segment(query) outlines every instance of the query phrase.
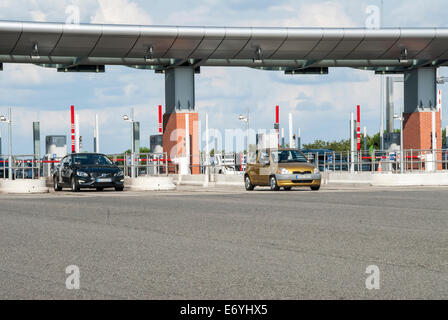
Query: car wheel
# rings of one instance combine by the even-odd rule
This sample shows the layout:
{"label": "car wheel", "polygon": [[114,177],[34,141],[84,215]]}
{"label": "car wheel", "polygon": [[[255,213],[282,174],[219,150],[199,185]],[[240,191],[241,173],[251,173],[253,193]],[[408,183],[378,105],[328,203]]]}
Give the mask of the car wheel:
{"label": "car wheel", "polygon": [[104,190],[104,188],[100,187],[96,188],[96,190],[100,192]]}
{"label": "car wheel", "polygon": [[120,192],[122,192],[124,189],[124,187],[115,187],[115,191]]}
{"label": "car wheel", "polygon": [[245,187],[247,191],[253,191],[255,187],[251,182],[250,177],[247,175],[246,174],[245,181]]}
{"label": "car wheel", "polygon": [[57,191],[62,191],[62,187],[59,184],[58,179],[55,175],[54,180],[54,191],[59,192]]}
{"label": "car wheel", "polygon": [[311,186],[311,190],[314,191],[319,191],[321,187],[320,185],[318,186]]}
{"label": "car wheel", "polygon": [[270,181],[270,187],[272,191],[279,191],[280,188],[279,187],[277,183],[276,177],[275,176],[271,176]]}
{"label": "car wheel", "polygon": [[292,187],[284,187],[284,190],[287,191],[291,191],[292,189]]}
{"label": "car wheel", "polygon": [[71,188],[72,192],[79,192],[80,190],[80,188],[77,181],[75,177],[72,177],[71,180]]}

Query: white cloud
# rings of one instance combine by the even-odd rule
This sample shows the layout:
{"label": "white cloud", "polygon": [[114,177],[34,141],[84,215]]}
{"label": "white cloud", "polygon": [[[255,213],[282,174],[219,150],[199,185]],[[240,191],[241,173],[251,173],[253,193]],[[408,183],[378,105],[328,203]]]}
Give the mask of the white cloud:
{"label": "white cloud", "polygon": [[[27,64],[7,64],[4,68],[5,76],[7,73],[8,78],[4,78],[5,82],[8,86],[12,84],[26,86],[43,84],[41,83],[45,82],[49,83],[56,78],[56,70],[51,68],[44,68],[33,65]],[[3,83],[3,78],[0,76],[0,83]]]}
{"label": "white cloud", "polygon": [[30,12],[31,18],[33,21],[40,22],[45,22],[47,21],[46,16],[47,15],[43,12],[38,10],[34,10]]}
{"label": "white cloud", "polygon": [[91,23],[110,24],[135,24],[148,25],[152,23],[152,20],[149,14],[148,14],[139,6],[135,3],[131,1],[125,0],[98,0],[99,7],[96,12],[95,16],[91,18]]}
{"label": "white cloud", "polygon": [[293,26],[314,27],[354,27],[356,26],[354,22],[347,14],[344,9],[344,6],[339,3],[332,1],[326,1],[321,3],[307,4],[301,5],[298,11],[298,18],[286,19],[284,22],[284,26],[288,26],[293,27]]}

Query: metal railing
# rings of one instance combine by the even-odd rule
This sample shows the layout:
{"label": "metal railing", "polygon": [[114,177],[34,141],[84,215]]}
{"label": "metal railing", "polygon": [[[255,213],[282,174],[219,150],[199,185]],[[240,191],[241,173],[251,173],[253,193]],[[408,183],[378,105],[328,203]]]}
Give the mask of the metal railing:
{"label": "metal railing", "polygon": [[0,155],[0,179],[7,179],[12,178],[13,180],[26,179],[40,179],[43,175],[43,162],[34,155],[15,155],[11,157],[11,165],[10,163],[9,156],[4,156]]}
{"label": "metal railing", "polygon": [[177,170],[176,166],[170,164],[171,160],[168,158],[166,153],[157,154],[153,153],[136,153],[132,156],[129,152],[124,154],[120,154],[108,155],[108,158],[122,170],[125,174],[125,176],[132,177],[132,171],[134,169],[135,177],[144,176],[155,176],[168,175],[171,170]]}
{"label": "metal railing", "polygon": [[307,158],[317,167],[322,171],[331,172],[356,172],[397,173],[420,172],[431,172],[448,170],[448,150],[444,149],[438,150],[404,150],[402,155],[400,151],[364,151],[351,153],[350,151],[342,152],[326,152],[306,153]]}

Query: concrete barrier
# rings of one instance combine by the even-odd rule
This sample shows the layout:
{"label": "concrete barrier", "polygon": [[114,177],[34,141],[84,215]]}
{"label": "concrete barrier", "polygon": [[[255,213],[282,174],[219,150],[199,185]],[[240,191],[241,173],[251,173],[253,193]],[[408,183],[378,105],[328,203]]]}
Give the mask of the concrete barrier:
{"label": "concrete barrier", "polygon": [[155,177],[140,177],[133,179],[126,179],[125,182],[126,186],[133,191],[166,191],[175,190],[176,188],[172,177],[159,177],[153,176]]}
{"label": "concrete barrier", "polygon": [[348,173],[326,173],[327,183],[330,185],[355,185],[386,186],[448,186],[448,172],[437,172],[435,173],[419,172],[417,173],[394,174],[392,173],[356,173],[352,174]]}
{"label": "concrete barrier", "polygon": [[[215,175],[211,175],[209,185],[207,186],[212,187],[221,185],[224,186],[226,185],[231,186],[244,186],[244,182],[243,175],[221,175],[217,174]],[[172,175],[175,183],[180,185],[201,186],[205,186],[205,175],[202,174],[198,175],[181,175],[183,176],[176,175]]]}
{"label": "concrete barrier", "polygon": [[45,177],[40,179],[26,180],[0,180],[0,192],[10,194],[25,194],[44,193],[48,193],[49,189],[46,185],[46,181]]}

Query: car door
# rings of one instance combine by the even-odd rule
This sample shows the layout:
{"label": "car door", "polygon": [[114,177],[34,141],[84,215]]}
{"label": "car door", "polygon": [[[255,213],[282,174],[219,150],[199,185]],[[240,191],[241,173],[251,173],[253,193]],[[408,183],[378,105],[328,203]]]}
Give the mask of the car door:
{"label": "car door", "polygon": [[261,185],[269,185],[269,180],[271,172],[271,168],[270,167],[271,163],[270,154],[269,150],[261,150],[260,153],[258,164],[258,168],[259,172],[258,177],[258,184]]}
{"label": "car door", "polygon": [[65,158],[65,160],[62,165],[61,170],[61,175],[63,183],[64,184],[69,186],[71,173],[71,169],[70,167],[72,162],[71,160],[71,156],[69,156]]}

